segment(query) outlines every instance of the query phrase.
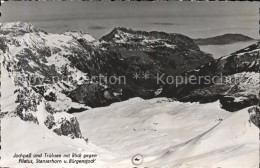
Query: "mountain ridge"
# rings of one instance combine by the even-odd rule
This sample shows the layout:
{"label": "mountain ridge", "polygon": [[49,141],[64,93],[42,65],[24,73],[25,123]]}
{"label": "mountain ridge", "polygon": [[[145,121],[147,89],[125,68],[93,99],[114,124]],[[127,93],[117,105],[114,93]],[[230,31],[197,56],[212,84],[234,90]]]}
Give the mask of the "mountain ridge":
{"label": "mountain ridge", "polygon": [[193,40],[199,45],[220,45],[231,44],[235,43],[240,42],[254,41],[256,39],[251,38],[251,37],[236,33],[226,33],[228,34],[218,35],[220,36],[215,36],[207,38],[198,38]]}

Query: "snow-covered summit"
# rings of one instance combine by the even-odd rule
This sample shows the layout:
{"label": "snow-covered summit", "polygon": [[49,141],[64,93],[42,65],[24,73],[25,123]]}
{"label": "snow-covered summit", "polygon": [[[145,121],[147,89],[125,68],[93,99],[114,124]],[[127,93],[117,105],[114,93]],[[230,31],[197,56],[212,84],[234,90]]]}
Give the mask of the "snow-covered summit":
{"label": "snow-covered summit", "polygon": [[11,32],[13,31],[17,32],[22,30],[26,32],[32,32],[37,30],[35,26],[34,26],[30,23],[25,23],[18,21],[16,22],[12,22],[0,23],[1,29],[1,31],[7,31]]}

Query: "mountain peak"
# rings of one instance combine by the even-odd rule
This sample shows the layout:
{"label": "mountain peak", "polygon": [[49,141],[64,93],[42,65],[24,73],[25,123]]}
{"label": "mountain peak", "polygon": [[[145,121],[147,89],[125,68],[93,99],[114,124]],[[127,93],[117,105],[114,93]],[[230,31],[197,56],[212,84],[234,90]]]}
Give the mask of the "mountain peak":
{"label": "mountain peak", "polygon": [[18,22],[10,22],[4,23],[0,23],[1,31],[8,31],[13,30],[20,31],[22,30],[26,32],[30,32],[37,31],[36,27],[34,26],[30,23],[21,22],[17,21]]}
{"label": "mountain peak", "polygon": [[104,36],[100,39],[101,41],[110,42],[121,44],[123,43],[128,44],[135,44],[142,45],[148,43],[153,43],[158,45],[160,43],[166,43],[166,45],[174,45],[179,46],[182,48],[189,48],[193,50],[199,51],[199,47],[197,45],[192,39],[187,36],[181,34],[175,33],[169,33],[157,31],[151,31],[135,30],[130,28],[120,27],[116,27],[108,34]]}

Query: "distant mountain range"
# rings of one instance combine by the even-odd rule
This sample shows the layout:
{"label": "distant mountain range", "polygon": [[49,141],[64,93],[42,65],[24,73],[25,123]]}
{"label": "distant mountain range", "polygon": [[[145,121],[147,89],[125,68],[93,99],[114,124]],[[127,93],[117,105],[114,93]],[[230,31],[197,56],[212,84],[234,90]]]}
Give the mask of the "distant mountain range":
{"label": "distant mountain range", "polygon": [[222,45],[235,43],[240,42],[244,42],[256,40],[252,38],[241,34],[223,34],[223,35],[207,38],[202,38],[194,39],[195,43],[199,45]]}

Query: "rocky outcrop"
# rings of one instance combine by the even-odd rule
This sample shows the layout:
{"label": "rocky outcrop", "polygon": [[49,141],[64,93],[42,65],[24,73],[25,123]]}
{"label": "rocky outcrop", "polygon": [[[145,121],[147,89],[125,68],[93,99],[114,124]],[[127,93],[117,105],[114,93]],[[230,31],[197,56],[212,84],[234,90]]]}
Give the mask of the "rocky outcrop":
{"label": "rocky outcrop", "polygon": [[244,108],[256,105],[258,105],[259,101],[259,98],[255,95],[249,95],[246,97],[238,97],[240,98],[233,97],[223,96],[219,99],[223,109],[227,110],[232,112],[237,111]]}
{"label": "rocky outcrop", "polygon": [[223,57],[203,65],[193,70],[185,72],[182,76],[187,78],[192,77],[198,81],[191,83],[189,82],[178,86],[174,85],[170,86],[165,86],[160,96],[176,97],[178,100],[186,102],[193,102],[198,101],[202,103],[206,103],[214,101],[219,100],[223,108],[229,111],[236,111],[243,108],[254,105],[258,105],[258,92],[260,88],[260,61],[259,48],[258,44],[253,44],[228,56]]}
{"label": "rocky outcrop", "polygon": [[72,117],[68,119],[64,118],[60,120],[62,121],[56,122],[54,123],[56,124],[52,126],[56,128],[53,128],[53,131],[59,135],[63,135],[72,137],[73,138],[82,138],[82,135],[80,129],[79,124],[76,118],[74,117]]}
{"label": "rocky outcrop", "polygon": [[61,111],[52,107],[42,96],[37,93],[34,92],[34,90],[27,90],[25,95],[18,95],[19,99],[17,101],[18,105],[14,112],[14,114],[20,117],[23,121],[32,122],[37,123],[35,124],[43,125],[52,130],[59,135],[70,136],[68,137],[75,138],[83,138],[81,134],[80,128],[77,120],[74,116]]}
{"label": "rocky outcrop", "polygon": [[259,128],[260,118],[260,107],[259,106],[255,106],[248,109],[248,110],[250,117],[250,121],[254,124]]}

